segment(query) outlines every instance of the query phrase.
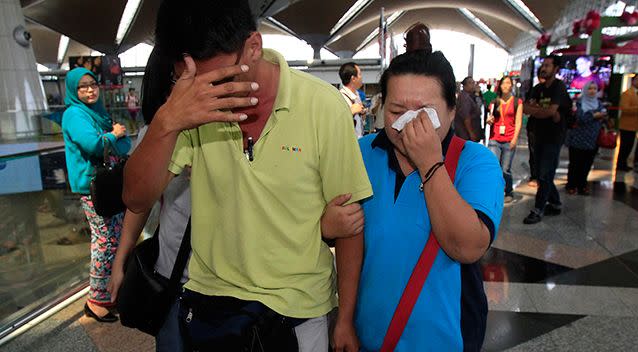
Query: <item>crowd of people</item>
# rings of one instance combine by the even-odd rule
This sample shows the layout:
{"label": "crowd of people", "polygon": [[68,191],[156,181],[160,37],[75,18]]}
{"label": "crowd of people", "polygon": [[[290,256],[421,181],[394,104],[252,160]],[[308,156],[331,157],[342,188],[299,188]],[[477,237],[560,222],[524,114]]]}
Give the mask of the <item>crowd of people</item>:
{"label": "crowd of people", "polygon": [[[561,214],[562,204],[554,179],[563,143],[569,148],[568,194],[588,194],[587,177],[597,151],[596,138],[608,116],[595,81],[585,82],[574,109],[565,84],[555,77],[561,64],[559,56],[546,56],[538,73],[539,82],[524,99],[515,95],[515,80],[506,75],[482,94],[472,76],[463,79],[460,87],[444,54],[431,48],[429,27],[419,23],[406,32],[406,53],[394,58],[380,79],[380,91],[370,108],[377,116],[372,133],[363,133],[367,110],[358,92],[363,84],[361,68],[352,61],[340,67],[341,90],[288,66],[281,53],[264,48],[247,1],[186,2],[163,1],[158,13],[155,46],[146,68],[142,90],[142,114],[147,124],[126,164],[123,198],[128,210],[107,219],[96,214],[88,189],[90,178],[104,154],[111,163],[130,152],[131,143],[122,124],[112,123],[101,102],[95,74],[80,67],[67,74],[63,128],[71,189],[81,195],[82,205],[91,228],[91,287],[84,314],[104,323],[119,320],[112,308],[126,274],[125,265],[156,202],[160,201],[159,253],[155,267],[156,274],[169,279],[183,238],[190,235],[191,257],[156,338],[157,351],[243,350],[256,344],[264,351],[479,351],[483,343],[488,307],[478,262],[496,238],[504,204],[514,201],[512,166],[526,113],[531,176],[538,185],[534,205],[524,224],[537,224],[544,216]],[[632,88],[623,94],[619,170],[626,170],[638,123],[638,80],[635,76]],[[131,91],[129,103],[132,108],[139,99]],[[410,115],[412,119],[399,128],[396,123]]]}

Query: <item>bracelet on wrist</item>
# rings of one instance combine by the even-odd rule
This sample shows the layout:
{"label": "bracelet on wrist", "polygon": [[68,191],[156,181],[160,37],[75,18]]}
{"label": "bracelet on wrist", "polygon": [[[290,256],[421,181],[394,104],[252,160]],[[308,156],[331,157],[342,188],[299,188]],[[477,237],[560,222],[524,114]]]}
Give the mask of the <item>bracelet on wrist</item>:
{"label": "bracelet on wrist", "polygon": [[420,191],[423,192],[425,184],[431,179],[438,169],[444,165],[444,162],[437,162],[427,171],[424,177],[424,179],[420,185],[419,188]]}

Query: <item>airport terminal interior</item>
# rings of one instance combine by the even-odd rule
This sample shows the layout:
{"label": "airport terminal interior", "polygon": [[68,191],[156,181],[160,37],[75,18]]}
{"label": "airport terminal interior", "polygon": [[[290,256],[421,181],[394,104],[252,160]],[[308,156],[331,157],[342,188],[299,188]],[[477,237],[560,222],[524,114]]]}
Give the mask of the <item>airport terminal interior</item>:
{"label": "airport terminal interior", "polygon": [[[361,135],[376,133],[383,127],[383,108],[374,109],[381,90],[380,77],[393,58],[405,52],[405,33],[418,21],[428,26],[434,51],[439,50],[449,59],[457,82],[457,94],[465,94],[464,78],[473,77],[474,104],[480,111],[481,128],[477,143],[490,144],[490,94],[496,95],[502,77],[509,76],[514,97],[529,100],[546,57],[556,55],[563,63],[553,79],[562,81],[575,107],[592,80],[608,117],[607,132],[615,132],[610,143],[598,141],[585,185],[577,189],[567,185],[572,148],[562,145],[554,182],[562,203],[560,216],[543,216],[539,223],[527,223],[540,185],[529,163],[533,146],[528,133],[529,114],[524,113],[511,168],[513,191],[505,194],[502,217],[494,242],[478,262],[489,309],[482,351],[638,351],[638,166],[636,134],[638,119],[631,128],[625,122],[631,114],[623,110],[625,93],[637,94],[638,80],[638,1],[632,0],[248,0],[265,47],[281,52],[291,68],[306,72],[340,89],[343,85],[339,67],[354,61],[362,75],[359,94],[364,111],[357,115]],[[122,326],[120,322],[104,323],[86,315],[92,235],[81,195],[71,189],[62,123],[65,110],[67,72],[81,66],[92,72],[102,101],[113,123],[124,126],[133,146],[144,127],[142,82],[147,61],[155,44],[154,29],[161,0],[80,1],[76,0],[0,0],[0,351],[152,351],[157,348],[153,336]],[[152,236],[157,225],[157,204],[139,240]]]}

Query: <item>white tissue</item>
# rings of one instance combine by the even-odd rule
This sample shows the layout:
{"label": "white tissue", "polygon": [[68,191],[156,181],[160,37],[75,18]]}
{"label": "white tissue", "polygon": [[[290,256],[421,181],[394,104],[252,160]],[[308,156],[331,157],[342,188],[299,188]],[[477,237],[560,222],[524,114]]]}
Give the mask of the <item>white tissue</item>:
{"label": "white tissue", "polygon": [[423,111],[427,114],[435,129],[437,129],[441,126],[439,118],[437,113],[435,109],[426,107],[415,111],[410,110],[406,112],[402,115],[392,124],[392,128],[396,129],[397,131],[401,131],[405,126],[408,123],[417,117],[420,112]]}

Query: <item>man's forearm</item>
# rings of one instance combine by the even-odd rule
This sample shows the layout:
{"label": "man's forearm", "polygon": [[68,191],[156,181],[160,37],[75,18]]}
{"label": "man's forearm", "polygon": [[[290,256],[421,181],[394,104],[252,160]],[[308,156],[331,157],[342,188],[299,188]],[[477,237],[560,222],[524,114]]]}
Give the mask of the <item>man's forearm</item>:
{"label": "man's forearm", "polygon": [[525,114],[531,115],[535,118],[541,119],[552,118],[555,112],[557,112],[553,109],[549,108],[540,108],[542,107],[527,105],[526,103],[524,110]]}
{"label": "man's forearm", "polygon": [[138,213],[150,209],[154,203],[160,196],[168,182],[172,177],[168,167],[177,139],[179,132],[167,130],[164,125],[161,116],[157,116],[150,125],[147,133],[141,143],[136,149],[127,162],[124,175],[124,186],[123,199],[128,208],[133,212]]}
{"label": "man's forearm", "polygon": [[362,264],[364,244],[364,240],[363,233],[353,237],[338,239],[336,241],[336,262],[338,278],[339,312],[338,319],[344,319],[348,322],[352,322],[356,303],[359,279]]}
{"label": "man's forearm", "polygon": [[137,214],[127,210],[123,221],[122,232],[115,259],[113,265],[114,268],[121,269],[123,268],[131,251],[132,251],[136,244],[150,213],[150,211]]}

